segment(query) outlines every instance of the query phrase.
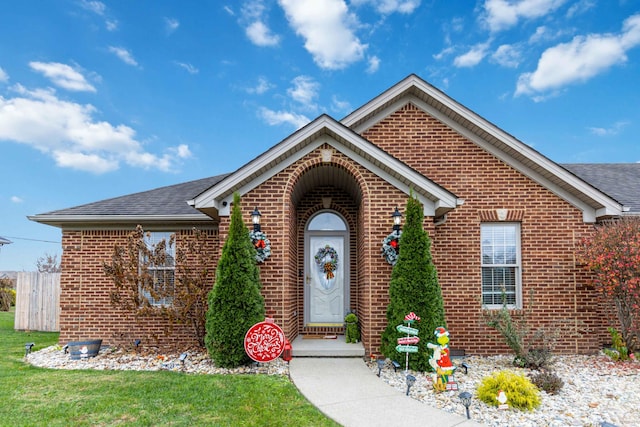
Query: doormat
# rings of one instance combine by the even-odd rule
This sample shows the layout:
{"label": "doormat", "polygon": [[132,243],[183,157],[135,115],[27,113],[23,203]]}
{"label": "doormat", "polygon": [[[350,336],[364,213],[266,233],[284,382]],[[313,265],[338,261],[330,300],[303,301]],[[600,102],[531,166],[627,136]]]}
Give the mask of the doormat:
{"label": "doormat", "polygon": [[309,334],[305,334],[301,337],[303,337],[303,339],[337,339],[337,335],[325,335]]}

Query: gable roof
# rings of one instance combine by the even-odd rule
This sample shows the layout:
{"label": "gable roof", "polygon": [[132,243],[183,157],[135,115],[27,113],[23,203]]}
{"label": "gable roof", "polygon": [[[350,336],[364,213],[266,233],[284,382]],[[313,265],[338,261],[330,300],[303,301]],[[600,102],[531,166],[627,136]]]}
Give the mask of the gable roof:
{"label": "gable roof", "polygon": [[407,194],[412,190],[423,205],[425,216],[441,216],[464,202],[456,196],[342,124],[327,115],[322,115],[270,149],[237,170],[189,202],[194,207],[210,214],[229,215],[234,191],[243,195],[306,155],[324,144],[329,145],[389,183]]}
{"label": "gable roof", "polygon": [[170,222],[210,220],[207,216],[189,206],[186,202],[195,196],[224,178],[227,174],[224,174],[155,189],[59,210],[27,217],[31,220],[60,227],[64,224],[79,223],[92,223],[157,222]]}
{"label": "gable roof", "polygon": [[459,103],[417,76],[413,74],[403,80],[344,118],[341,122],[360,135],[383,118],[410,102],[450,127],[499,159],[581,210],[585,222],[593,222],[599,218],[620,215],[623,211],[622,205],[611,197],[561,166]]}
{"label": "gable roof", "polygon": [[606,193],[618,201],[623,204],[625,212],[630,215],[640,215],[640,163],[598,164],[586,164],[563,164],[562,166],[600,190]]}
{"label": "gable roof", "polygon": [[234,172],[78,206],[27,217],[31,220],[59,227],[63,225],[97,223],[208,221],[218,215],[228,215],[233,192],[245,193],[324,143],[328,144],[406,193],[412,187],[425,208],[425,215],[439,216],[463,203],[458,197],[362,137],[363,132],[406,104],[411,103],[436,118],[510,166],[537,182],[582,211],[584,222],[593,222],[599,218],[617,216],[627,211],[640,212],[640,174],[634,166],[608,165],[610,175],[602,175],[603,165],[559,165],[457,102],[415,75],[411,75],[339,121],[325,115],[321,116]]}

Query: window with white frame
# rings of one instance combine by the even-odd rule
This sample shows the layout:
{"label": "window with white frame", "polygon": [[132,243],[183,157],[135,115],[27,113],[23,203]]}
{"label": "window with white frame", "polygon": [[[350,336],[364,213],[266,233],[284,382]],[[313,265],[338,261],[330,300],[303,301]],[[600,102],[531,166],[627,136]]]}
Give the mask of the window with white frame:
{"label": "window with white frame", "polygon": [[520,275],[521,271],[520,250],[520,223],[485,223],[481,225],[482,285],[482,305],[487,308],[501,308],[505,297],[508,308],[521,308],[521,282]]}
{"label": "window with white frame", "polygon": [[[164,240],[166,244],[165,248],[166,256],[164,256],[161,263],[157,260],[149,262],[147,266],[148,272],[153,281],[154,295],[148,290],[143,289],[142,293],[152,306],[170,306],[173,302],[173,296],[175,281],[175,245],[169,243],[173,232],[149,232],[145,234],[144,239],[148,249],[152,251],[156,248],[156,245]],[[144,258],[142,261],[147,262]]]}

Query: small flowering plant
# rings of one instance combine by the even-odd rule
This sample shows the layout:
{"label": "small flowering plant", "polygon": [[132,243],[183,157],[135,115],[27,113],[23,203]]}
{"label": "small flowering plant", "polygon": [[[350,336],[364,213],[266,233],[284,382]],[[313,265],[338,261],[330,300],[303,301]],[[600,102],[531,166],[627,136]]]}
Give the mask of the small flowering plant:
{"label": "small flowering plant", "polygon": [[250,232],[250,237],[253,245],[256,250],[255,258],[257,262],[262,263],[271,255],[271,244],[265,233],[261,231],[256,231],[254,230]]}
{"label": "small flowering plant", "polygon": [[390,265],[394,265],[397,261],[398,256],[399,252],[399,241],[403,231],[394,231],[385,238],[382,243],[381,253],[382,255]]}

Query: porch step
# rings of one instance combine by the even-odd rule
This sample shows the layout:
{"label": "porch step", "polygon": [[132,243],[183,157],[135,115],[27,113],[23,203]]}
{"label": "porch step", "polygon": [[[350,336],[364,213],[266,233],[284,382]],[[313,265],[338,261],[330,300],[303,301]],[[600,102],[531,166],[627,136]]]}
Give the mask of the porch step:
{"label": "porch step", "polygon": [[344,335],[338,335],[336,339],[304,339],[300,334],[292,343],[292,357],[365,357],[365,351],[362,342],[354,343],[346,343]]}

